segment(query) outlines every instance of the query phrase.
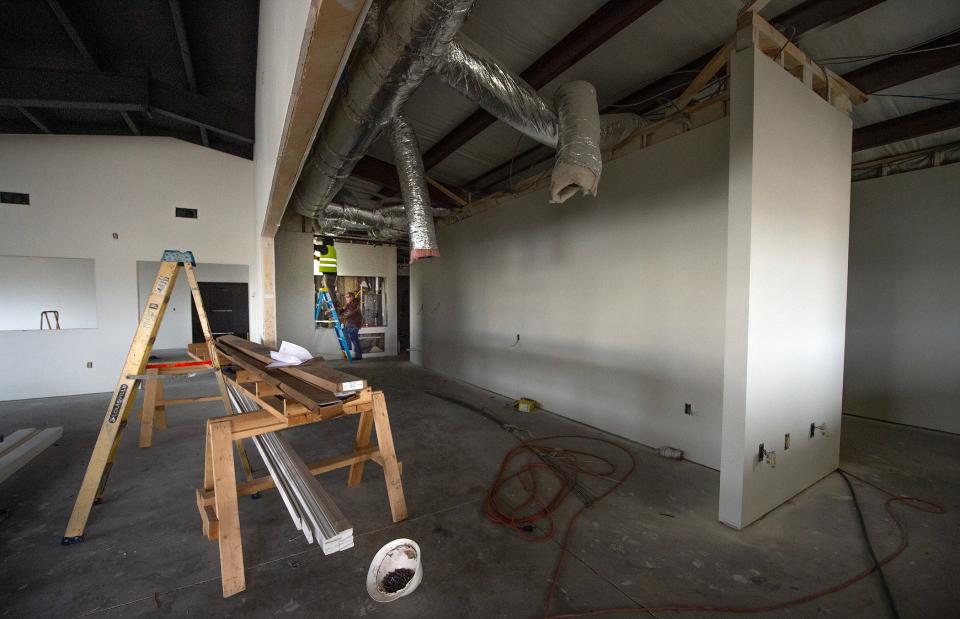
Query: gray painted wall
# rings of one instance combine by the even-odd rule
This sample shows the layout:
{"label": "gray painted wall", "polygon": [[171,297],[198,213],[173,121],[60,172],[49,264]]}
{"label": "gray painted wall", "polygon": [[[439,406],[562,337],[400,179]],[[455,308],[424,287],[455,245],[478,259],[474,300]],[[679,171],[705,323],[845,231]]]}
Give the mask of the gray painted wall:
{"label": "gray painted wall", "polygon": [[[723,360],[728,122],[720,121],[606,164],[597,199],[575,198],[563,205],[549,204],[546,190],[530,193],[439,231],[441,258],[411,265],[411,360],[431,369],[512,397],[531,396],[547,409],[652,446],[671,445],[683,449],[692,460],[714,468],[719,467]],[[684,415],[685,402],[693,404],[694,415]]]}
{"label": "gray painted wall", "polygon": [[960,205],[960,166],[956,164],[854,183],[853,187],[844,398],[843,412],[956,433],[960,433]]}

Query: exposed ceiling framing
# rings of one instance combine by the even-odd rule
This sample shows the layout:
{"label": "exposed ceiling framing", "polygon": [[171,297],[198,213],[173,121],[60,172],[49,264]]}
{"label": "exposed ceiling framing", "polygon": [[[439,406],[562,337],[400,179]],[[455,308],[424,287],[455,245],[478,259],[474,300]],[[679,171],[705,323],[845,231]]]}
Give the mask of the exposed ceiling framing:
{"label": "exposed ceiling framing", "polygon": [[253,119],[247,114],[220,102],[186,90],[168,86],[145,76],[57,71],[28,71],[17,69],[0,69],[0,81],[4,86],[0,94],[0,106],[36,108],[138,112],[162,115],[199,128],[204,128],[243,143],[253,144]]}
{"label": "exposed ceiling framing", "polygon": [[883,145],[932,134],[960,127],[960,102],[954,102],[938,106],[881,122],[861,127],[855,130],[853,134],[853,150],[856,152]]}
{"label": "exposed ceiling framing", "polygon": [[[880,4],[884,0],[808,0],[771,20],[772,24],[785,33],[793,40],[797,40],[805,34],[831,26]],[[660,106],[659,97],[679,95],[691,82],[691,76],[702,70],[721,49],[715,48],[688,63],[675,69],[660,79],[655,80],[603,110],[603,113],[622,111],[627,107],[632,112],[641,114]],[[506,162],[472,179],[466,186],[468,190],[481,192],[508,179],[511,175],[515,176],[552,157],[552,150],[543,146],[536,146],[520,154],[511,161]]]}
{"label": "exposed ceiling framing", "polygon": [[874,93],[960,65],[960,33],[955,33],[937,39],[914,49],[931,51],[906,55],[892,56],[847,73],[843,77],[866,93]]}
{"label": "exposed ceiling framing", "polygon": [[0,133],[23,133],[166,136],[182,139],[248,159],[253,156],[256,44],[259,0],[206,0],[202,3],[182,3],[178,0],[141,0],[134,4],[123,0],[46,0],[42,2],[12,2],[4,6],[5,16],[0,30]]}
{"label": "exposed ceiling framing", "polygon": [[[644,15],[664,0],[610,0],[560,40],[522,72],[520,76],[536,89],[543,87],[619,32]],[[450,132],[434,144],[423,156],[425,170],[432,168],[495,122],[496,118],[479,108]],[[354,170],[354,175],[375,182],[380,180],[364,175],[363,170],[379,170],[382,165],[390,165],[367,155]],[[395,191],[398,187],[394,184],[383,185]]]}

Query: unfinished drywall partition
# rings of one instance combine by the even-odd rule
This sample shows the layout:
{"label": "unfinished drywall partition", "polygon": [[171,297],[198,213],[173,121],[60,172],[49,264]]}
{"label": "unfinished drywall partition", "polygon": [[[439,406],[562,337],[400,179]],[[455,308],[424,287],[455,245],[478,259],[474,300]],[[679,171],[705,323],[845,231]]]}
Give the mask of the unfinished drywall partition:
{"label": "unfinished drywall partition", "polygon": [[[720,514],[721,521],[736,528],[744,527],[836,468],[839,451],[847,265],[852,121],[760,52],[751,48],[734,54],[731,63],[729,212],[726,279],[727,283]],[[775,454],[775,466],[758,458],[760,444]],[[810,437],[810,424],[825,425],[826,434],[817,431]]]}
{"label": "unfinished drywall partition", "polygon": [[692,460],[717,469],[720,458],[727,184],[728,122],[719,121],[606,164],[598,198],[575,198],[562,205],[550,204],[547,189],[519,197],[439,231],[442,258],[411,265],[411,360],[428,368],[512,397],[530,396],[552,411],[652,446],[671,445],[683,449]]}
{"label": "unfinished drywall partition", "polygon": [[[314,234],[280,230],[276,237],[277,330],[279,339],[291,341],[327,359],[341,358],[341,351],[333,329],[316,328],[314,319],[315,285],[313,270]],[[396,248],[392,246],[376,246],[336,242],[338,275],[384,277],[386,290],[386,327],[363,327],[360,334],[383,333],[386,349],[380,356],[397,355],[397,333]]]}
{"label": "unfinished drywall partition", "polygon": [[960,231],[960,166],[956,164],[853,183],[852,199],[844,401],[844,412],[960,434]]}
{"label": "unfinished drywall partition", "polygon": [[[97,306],[97,328],[59,331],[0,332],[0,400],[110,391],[114,388],[139,319],[137,261],[157,261],[165,249],[193,250],[199,262],[249,265],[253,252],[253,162],[171,138],[157,137],[0,135],[0,188],[32,194],[30,206],[0,205],[0,247],[4,254],[94,259]],[[198,219],[175,218],[175,207],[198,208]]]}

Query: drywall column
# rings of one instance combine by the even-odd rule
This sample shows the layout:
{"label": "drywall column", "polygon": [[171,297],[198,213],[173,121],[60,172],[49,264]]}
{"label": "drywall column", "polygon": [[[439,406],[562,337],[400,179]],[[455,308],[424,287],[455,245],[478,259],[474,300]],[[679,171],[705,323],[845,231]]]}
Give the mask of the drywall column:
{"label": "drywall column", "polygon": [[[757,50],[750,48],[736,53],[731,60],[730,147],[726,319],[719,520],[735,528],[744,527],[838,467],[839,451],[846,297],[852,121]],[[776,453],[776,466],[758,460],[759,444]],[[826,435],[817,430],[811,439],[810,424],[825,425]],[[785,434],[791,435],[789,449],[785,449]]]}

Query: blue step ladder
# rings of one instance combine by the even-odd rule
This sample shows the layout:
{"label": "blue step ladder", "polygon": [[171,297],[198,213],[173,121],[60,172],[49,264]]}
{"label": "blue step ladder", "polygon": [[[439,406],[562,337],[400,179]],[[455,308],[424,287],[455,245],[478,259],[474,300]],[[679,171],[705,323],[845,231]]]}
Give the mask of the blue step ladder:
{"label": "blue step ladder", "polygon": [[331,297],[327,288],[323,287],[318,290],[315,312],[315,322],[320,322],[322,309],[327,309],[330,313],[330,317],[332,321],[341,350],[348,363],[352,363],[352,357],[349,344],[344,333],[339,317]]}

